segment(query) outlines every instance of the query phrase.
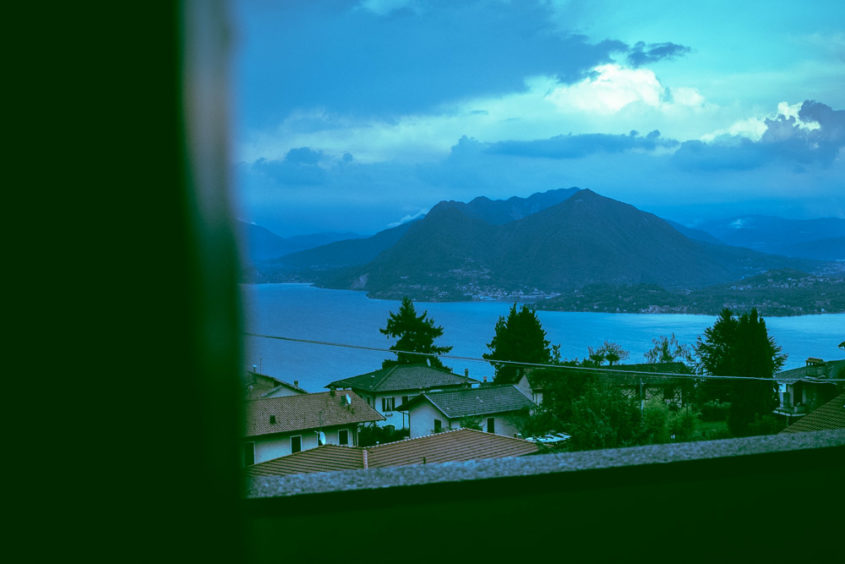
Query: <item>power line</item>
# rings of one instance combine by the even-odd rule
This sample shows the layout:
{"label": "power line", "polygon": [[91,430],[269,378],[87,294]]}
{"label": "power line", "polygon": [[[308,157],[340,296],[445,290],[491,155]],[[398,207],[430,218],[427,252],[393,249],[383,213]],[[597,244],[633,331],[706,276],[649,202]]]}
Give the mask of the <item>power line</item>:
{"label": "power line", "polygon": [[[397,350],[388,348],[349,344],[281,336],[260,334],[245,332],[246,336],[297,343],[301,343],[369,351],[411,355],[477,362],[488,364],[504,364],[525,367],[547,368],[552,369],[609,373],[624,375],[635,375],[665,378],[740,380],[775,382],[783,382],[787,380],[770,378],[727,375],[707,375],[627,370],[609,367],[590,367],[502,360],[490,360],[476,357]],[[845,382],[845,379],[827,379],[823,382]],[[788,382],[800,380],[800,378],[796,378]]]}

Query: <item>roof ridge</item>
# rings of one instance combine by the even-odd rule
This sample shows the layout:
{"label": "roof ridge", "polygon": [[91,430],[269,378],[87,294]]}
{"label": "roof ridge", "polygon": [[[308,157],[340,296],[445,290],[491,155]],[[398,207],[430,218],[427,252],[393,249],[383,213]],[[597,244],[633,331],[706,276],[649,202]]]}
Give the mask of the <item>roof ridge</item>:
{"label": "roof ridge", "polygon": [[432,436],[445,434],[465,430],[471,430],[464,428],[459,428],[457,429],[451,429],[437,433],[432,433],[427,435],[423,435],[418,437],[409,437],[402,439],[385,443],[378,444],[365,447],[360,447],[368,450],[372,450],[381,447],[405,442],[410,441],[418,440],[424,438]]}

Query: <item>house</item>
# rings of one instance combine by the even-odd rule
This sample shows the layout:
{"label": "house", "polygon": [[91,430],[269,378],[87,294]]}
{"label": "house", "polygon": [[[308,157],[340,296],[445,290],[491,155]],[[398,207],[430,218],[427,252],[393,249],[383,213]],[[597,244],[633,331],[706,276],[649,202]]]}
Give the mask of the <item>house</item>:
{"label": "house", "polygon": [[845,428],[845,393],[841,393],[832,399],[781,431],[781,433],[790,433],[814,431]]}
{"label": "house", "polygon": [[409,439],[367,447],[354,447],[327,445],[285,456],[248,467],[246,473],[250,476],[271,476],[355,469],[380,468],[425,464],[521,456],[538,452],[539,446],[526,440],[470,429],[459,429],[418,438]]}
{"label": "house", "polygon": [[435,391],[422,393],[402,405],[398,409],[407,410],[410,430],[410,438],[414,438],[451,429],[476,426],[488,432],[513,437],[518,435],[518,422],[521,417],[529,414],[536,405],[515,385],[501,385],[448,391]]}
{"label": "house", "polygon": [[517,388],[518,388],[537,405],[542,405],[545,388],[545,379],[538,376],[532,371],[523,372],[516,384]]}
{"label": "house", "polygon": [[811,357],[806,360],[805,366],[777,373],[774,377],[778,384],[779,404],[774,413],[785,418],[788,424],[806,415],[811,411],[830,400],[841,390],[842,386],[831,380],[845,377],[845,360],[831,361],[826,362],[818,358]]}
{"label": "house", "polygon": [[312,394],[303,394],[246,401],[246,424],[243,447],[243,460],[245,465],[261,462],[327,444],[344,445],[356,445],[359,424],[379,421],[384,418],[352,391],[337,393],[332,391]]}
{"label": "house", "polygon": [[456,390],[468,388],[478,383],[476,380],[422,364],[398,364],[380,370],[332,382],[327,387],[331,389],[348,389],[355,392],[384,417],[383,425],[391,425],[397,429],[408,428],[407,416],[396,407],[407,402],[410,398],[430,390]]}
{"label": "house", "polygon": [[245,395],[245,399],[256,399],[270,397],[280,397],[301,394],[307,394],[307,391],[299,387],[299,382],[295,380],[292,384],[283,381],[268,375],[262,374],[254,371],[248,371],[243,381],[243,386]]}

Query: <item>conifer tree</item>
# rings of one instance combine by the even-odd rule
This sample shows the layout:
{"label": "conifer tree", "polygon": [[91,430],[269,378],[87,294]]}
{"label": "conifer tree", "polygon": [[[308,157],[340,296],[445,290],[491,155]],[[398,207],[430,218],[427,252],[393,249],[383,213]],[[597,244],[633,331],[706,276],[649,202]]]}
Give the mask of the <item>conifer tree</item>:
{"label": "conifer tree", "polygon": [[[781,349],[767,333],[765,322],[755,309],[736,318],[729,309],[724,309],[713,327],[706,329],[703,339],[699,337],[696,352],[699,358],[699,368],[709,375],[728,375],[772,379],[774,374],[784,363],[786,356],[780,353]],[[777,399],[774,381],[756,380],[713,380],[703,382],[702,387],[706,397],[729,400],[731,405],[728,415],[728,424],[732,433],[737,436],[748,435],[754,419],[769,415],[777,404]]]}
{"label": "conifer tree", "polygon": [[494,381],[498,383],[513,383],[517,382],[522,372],[521,368],[511,364],[496,363],[495,360],[502,360],[535,363],[549,363],[553,357],[553,353],[540,322],[534,310],[525,305],[519,311],[514,303],[507,317],[501,316],[495,325],[495,334],[491,342],[487,346],[490,352],[483,355],[485,359],[490,360],[495,368],[495,374]]}
{"label": "conifer tree", "polygon": [[418,316],[410,297],[403,297],[398,313],[389,313],[386,328],[380,329],[381,333],[398,339],[389,350],[423,353],[430,356],[397,352],[397,360],[384,360],[383,367],[399,364],[426,364],[436,368],[447,369],[436,355],[448,353],[453,347],[434,346],[434,340],[443,335],[443,328],[435,325],[433,320],[427,317],[427,310]]}

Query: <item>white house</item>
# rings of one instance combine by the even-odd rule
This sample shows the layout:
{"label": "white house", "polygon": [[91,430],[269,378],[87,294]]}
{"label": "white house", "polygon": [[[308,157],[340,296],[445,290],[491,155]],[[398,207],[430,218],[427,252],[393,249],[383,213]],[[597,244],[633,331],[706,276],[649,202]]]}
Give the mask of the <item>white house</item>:
{"label": "white house", "polygon": [[271,397],[279,397],[302,394],[307,394],[307,391],[299,387],[298,381],[294,380],[293,384],[283,381],[271,376],[253,371],[247,371],[246,375],[243,381],[243,388],[246,399],[257,399]]}
{"label": "white house", "polygon": [[398,409],[399,405],[405,403],[411,398],[429,390],[457,390],[470,388],[472,384],[478,384],[476,380],[447,371],[433,368],[426,365],[410,364],[399,364],[387,368],[330,383],[327,387],[331,389],[349,389],[355,392],[384,417],[380,425],[391,425],[397,429],[409,428],[407,415]]}
{"label": "white house", "polygon": [[411,399],[399,408],[408,411],[410,437],[415,438],[443,431],[465,427],[479,427],[484,431],[512,437],[517,436],[519,419],[529,414],[536,405],[516,385],[503,385],[448,391],[427,392]]}
{"label": "white house", "polygon": [[382,421],[383,417],[352,391],[336,393],[328,392],[251,400],[246,402],[246,429],[244,435],[243,461],[245,465],[257,463],[327,444],[356,446],[358,429],[361,423]]}

